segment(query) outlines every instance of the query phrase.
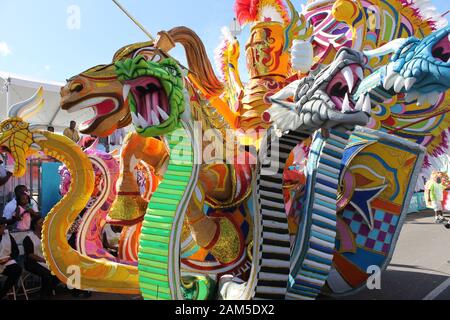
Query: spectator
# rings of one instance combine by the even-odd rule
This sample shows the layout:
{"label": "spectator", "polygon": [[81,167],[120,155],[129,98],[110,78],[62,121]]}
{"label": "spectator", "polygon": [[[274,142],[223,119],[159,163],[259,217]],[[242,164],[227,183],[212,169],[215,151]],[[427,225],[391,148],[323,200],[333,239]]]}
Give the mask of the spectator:
{"label": "spectator", "polygon": [[103,235],[103,244],[104,248],[108,250],[113,256],[117,257],[118,255],[120,236],[121,238],[122,227],[118,226],[113,226],[109,224],[108,224],[104,226]]}
{"label": "spectator", "polygon": [[16,229],[21,232],[29,231],[31,226],[31,222],[33,218],[41,217],[39,213],[33,210],[33,206],[31,205],[30,198],[26,193],[21,193],[17,199],[17,206],[15,214],[15,219],[17,223]]}
{"label": "spectator", "polygon": [[23,243],[25,254],[25,269],[41,278],[41,286],[40,297],[43,299],[51,297],[53,290],[58,282],[58,279],[52,275],[47,264],[43,254],[41,242],[42,227],[44,220],[43,218],[36,218],[32,220],[31,227],[31,233],[24,239]]}
{"label": "spectator", "polygon": [[63,133],[63,135],[67,137],[76,143],[80,140],[80,137],[78,132],[76,129],[76,123],[75,121],[71,121],[70,123],[70,127],[65,129]]}
{"label": "spectator", "polygon": [[47,129],[47,131],[54,133],[55,132],[55,128],[53,126],[49,126]]}
{"label": "spectator", "polygon": [[0,274],[7,277],[6,281],[0,289],[0,300],[5,298],[7,294],[13,287],[17,282],[21,275],[22,271],[21,267],[17,264],[16,260],[19,255],[19,250],[17,244],[6,228],[7,222],[5,218],[0,218]]}
{"label": "spectator", "polygon": [[3,158],[2,160],[0,157],[0,187],[4,185],[8,182],[12,175],[12,173],[6,170],[6,169],[4,166]]}
{"label": "spectator", "polygon": [[443,209],[442,204],[444,192],[444,187],[442,183],[442,178],[438,175],[432,174],[432,182],[428,192],[429,205],[434,209],[435,213],[435,223],[442,223],[446,220],[443,215]]}
{"label": "spectator", "polygon": [[[23,193],[27,196],[27,200],[23,197],[23,201],[22,205],[26,208],[30,208],[29,212],[37,213],[38,209],[35,202],[31,202],[31,198],[27,187],[23,185],[18,185],[14,190],[15,198],[8,203],[6,205],[3,212],[3,216],[7,221],[9,225],[15,225],[19,221],[17,215],[18,211],[19,213],[23,212],[19,207],[18,201]],[[26,201],[29,203],[28,204],[24,202]]]}

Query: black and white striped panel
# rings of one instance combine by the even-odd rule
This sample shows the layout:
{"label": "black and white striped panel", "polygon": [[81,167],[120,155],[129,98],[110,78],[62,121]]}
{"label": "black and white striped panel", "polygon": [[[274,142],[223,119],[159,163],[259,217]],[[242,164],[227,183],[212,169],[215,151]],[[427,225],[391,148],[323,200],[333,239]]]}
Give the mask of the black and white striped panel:
{"label": "black and white striped panel", "polygon": [[286,162],[292,150],[300,143],[310,136],[312,132],[293,131],[280,138],[270,129],[264,139],[260,153],[260,162],[257,179],[257,195],[260,209],[255,211],[260,214],[260,224],[261,236],[259,240],[260,254],[257,258],[259,263],[254,299],[285,299],[289,277],[291,252],[288,224],[283,195],[283,175]]}
{"label": "black and white striped panel", "polygon": [[293,249],[293,256],[291,278],[286,298],[292,300],[311,300],[316,298],[321,292],[331,270],[335,246],[336,232],[336,203],[342,157],[344,153],[351,131],[344,127],[339,127],[330,131],[329,137],[324,139],[320,150],[314,150],[314,144],[311,149],[320,155],[314,169],[315,174],[308,178],[313,180],[309,187],[312,201],[305,206],[304,217],[304,222],[307,226],[304,234],[296,239],[296,244]]}

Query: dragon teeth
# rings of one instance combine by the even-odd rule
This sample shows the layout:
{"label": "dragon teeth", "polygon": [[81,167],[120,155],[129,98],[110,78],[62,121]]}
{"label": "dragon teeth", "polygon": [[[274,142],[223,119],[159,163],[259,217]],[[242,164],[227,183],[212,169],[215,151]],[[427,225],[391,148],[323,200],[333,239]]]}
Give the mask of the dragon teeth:
{"label": "dragon teeth", "polygon": [[124,101],[126,100],[128,96],[131,89],[131,86],[129,85],[124,85],[123,88],[123,97]]}
{"label": "dragon teeth", "polygon": [[400,93],[401,91],[405,86],[405,80],[402,76],[398,76],[395,82],[394,86],[394,90],[396,93]]}
{"label": "dragon teeth", "polygon": [[358,100],[356,105],[355,108],[358,111],[362,111],[365,99],[365,95],[361,95]]}
{"label": "dragon teeth", "polygon": [[342,71],[342,73],[349,87],[349,92],[352,92],[353,90],[355,81],[352,69],[351,68],[347,66]]}
{"label": "dragon teeth", "polygon": [[131,112],[132,121],[135,125],[139,125],[140,122],[139,121],[137,114],[133,112]]}
{"label": "dragon teeth", "polygon": [[389,64],[387,68],[387,70],[386,75],[384,80],[383,85],[386,90],[390,90],[394,85],[396,81],[399,76],[400,75],[393,70],[393,65],[391,64]]}
{"label": "dragon teeth", "polygon": [[342,112],[344,113],[353,111],[352,110],[350,106],[350,102],[349,99],[348,94],[346,94],[342,105]]}
{"label": "dragon teeth", "polygon": [[156,106],[156,109],[163,120],[166,121],[169,119],[169,115],[159,106]]}
{"label": "dragon teeth", "polygon": [[151,120],[148,124],[147,122],[140,113],[139,115],[138,113],[138,120],[139,125],[143,128],[147,128],[147,127],[152,125]]}
{"label": "dragon teeth", "polygon": [[154,125],[158,126],[159,124],[160,126],[160,122],[158,117],[156,113],[154,112],[156,111],[151,111],[151,116],[153,124]]}
{"label": "dragon teeth", "polygon": [[405,80],[405,90],[408,91],[411,89],[416,82],[417,80],[416,78],[410,77]]}
{"label": "dragon teeth", "polygon": [[363,104],[362,111],[365,112],[370,115],[371,113],[372,108],[370,95],[368,94],[366,94],[364,98],[364,102]]}
{"label": "dragon teeth", "polygon": [[137,114],[133,112],[131,112],[131,115],[133,124],[134,124],[139,127],[144,128],[148,127],[150,125],[151,127],[151,124],[148,124],[146,120],[139,114]]}
{"label": "dragon teeth", "polygon": [[362,80],[364,79],[364,75],[363,68],[359,66],[357,67],[356,67],[355,71],[359,79]]}

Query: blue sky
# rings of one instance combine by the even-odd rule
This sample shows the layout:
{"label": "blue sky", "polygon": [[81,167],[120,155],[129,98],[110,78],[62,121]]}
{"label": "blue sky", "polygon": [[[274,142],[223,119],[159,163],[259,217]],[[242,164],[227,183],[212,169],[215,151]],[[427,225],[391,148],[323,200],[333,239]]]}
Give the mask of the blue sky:
{"label": "blue sky", "polygon": [[[109,62],[117,49],[126,44],[147,40],[146,36],[120,12],[111,0],[0,0],[0,70],[26,75],[47,80],[62,81],[94,65]],[[121,0],[122,4],[154,35],[160,30],[166,30],[176,26],[185,25],[196,31],[205,43],[210,57],[213,58],[213,51],[219,43],[221,34],[220,27],[230,24],[234,16],[232,8],[235,0],[156,0]],[[80,9],[80,28],[75,24],[68,26],[72,16],[68,11],[73,5]],[[441,12],[449,10],[448,0],[437,0],[432,1]],[[300,11],[300,4],[306,1],[293,0],[296,6]],[[245,42],[245,32],[242,37]]]}

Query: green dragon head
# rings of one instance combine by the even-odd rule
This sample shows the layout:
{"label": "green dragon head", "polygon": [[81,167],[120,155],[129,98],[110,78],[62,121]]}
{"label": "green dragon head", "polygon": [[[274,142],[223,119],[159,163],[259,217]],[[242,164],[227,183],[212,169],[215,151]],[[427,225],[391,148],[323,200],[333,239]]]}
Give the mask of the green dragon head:
{"label": "green dragon head", "polygon": [[179,123],[181,116],[185,110],[185,101],[183,93],[184,87],[184,83],[182,73],[177,63],[169,57],[158,62],[152,61],[148,61],[142,56],[138,56],[134,58],[116,62],[116,73],[119,79],[124,85],[124,99],[128,98],[133,124],[138,134],[147,137],[161,136],[174,130]]}

